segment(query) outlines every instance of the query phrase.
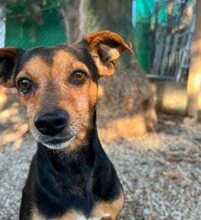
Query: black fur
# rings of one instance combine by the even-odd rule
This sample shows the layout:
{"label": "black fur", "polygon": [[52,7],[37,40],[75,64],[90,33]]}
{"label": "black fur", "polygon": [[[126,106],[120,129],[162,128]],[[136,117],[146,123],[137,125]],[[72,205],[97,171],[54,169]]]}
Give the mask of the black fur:
{"label": "black fur", "polygon": [[23,193],[23,195],[20,216],[20,220],[30,220],[31,209],[36,206],[39,212],[47,218],[53,218],[61,216],[67,211],[72,209],[84,214],[87,218],[88,217],[94,205],[97,201],[112,201],[118,197],[122,190],[121,185],[118,179],[115,169],[102,148],[95,127],[89,136],[89,144],[86,146],[80,146],[78,151],[68,154],[48,149],[40,144],[38,144],[38,149],[33,159],[30,171]]}
{"label": "black fur", "polygon": [[19,63],[24,53],[24,50],[22,49],[12,49],[16,52],[5,54],[5,55],[0,53],[0,79],[1,83],[7,83],[11,78],[15,78],[16,74],[18,70]]}

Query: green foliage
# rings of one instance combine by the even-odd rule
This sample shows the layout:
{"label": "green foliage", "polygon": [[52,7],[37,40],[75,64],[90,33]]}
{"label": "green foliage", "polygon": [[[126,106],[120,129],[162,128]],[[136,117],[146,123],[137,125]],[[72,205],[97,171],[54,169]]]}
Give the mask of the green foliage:
{"label": "green foliage", "polygon": [[6,32],[6,43],[5,41],[6,46],[14,46],[18,47],[29,48],[41,46],[53,46],[56,44],[61,44],[67,41],[65,33],[65,29],[64,24],[60,18],[59,13],[58,15],[58,10],[52,9],[51,10],[43,11],[42,16],[42,20],[43,20],[42,24],[27,21],[23,23],[23,25],[16,20],[8,17],[6,21],[6,27],[7,25]]}
{"label": "green foliage", "polygon": [[63,7],[69,4],[70,0],[0,0],[0,5],[5,5],[6,11],[7,16],[18,20],[19,22],[24,23],[28,21],[32,21],[36,22],[40,24],[43,22],[43,15],[42,17],[43,11],[44,11],[52,9],[57,8]]}
{"label": "green foliage", "polygon": [[70,0],[8,0],[4,1],[0,0],[0,1],[4,2],[5,6],[7,19],[6,20],[6,45],[9,46],[32,47],[43,45],[50,46],[55,44],[62,43],[66,41],[65,30],[64,24],[61,18],[59,11],[63,4],[67,4]]}

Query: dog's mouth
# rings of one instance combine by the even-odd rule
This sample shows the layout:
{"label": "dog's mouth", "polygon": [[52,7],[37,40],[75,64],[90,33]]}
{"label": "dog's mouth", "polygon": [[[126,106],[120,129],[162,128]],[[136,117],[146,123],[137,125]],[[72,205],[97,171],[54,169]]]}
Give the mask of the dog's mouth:
{"label": "dog's mouth", "polygon": [[69,135],[65,137],[59,137],[49,138],[49,139],[45,141],[41,141],[41,145],[42,144],[47,147],[47,148],[56,150],[61,149],[63,149],[67,147],[72,143],[75,138],[75,136],[73,135]]}
{"label": "dog's mouth", "polygon": [[45,136],[40,134],[33,129],[31,132],[35,140],[50,149],[52,149],[57,150],[66,148],[67,147],[71,144],[76,137],[76,134],[74,132],[70,132],[64,135],[64,134],[61,136]]}

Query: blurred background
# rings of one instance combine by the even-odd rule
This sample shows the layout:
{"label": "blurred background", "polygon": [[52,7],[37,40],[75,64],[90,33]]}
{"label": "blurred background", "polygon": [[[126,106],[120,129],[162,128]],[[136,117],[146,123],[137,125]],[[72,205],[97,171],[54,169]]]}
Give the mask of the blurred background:
{"label": "blurred background", "polygon": [[[125,82],[121,89],[126,88],[119,97],[125,99],[129,99],[128,94],[133,93],[132,86],[139,90],[143,100],[133,110],[136,114],[143,102],[152,97],[147,97],[147,91],[153,92],[147,89],[148,85],[147,78],[154,82],[154,86],[156,102],[158,109],[167,112],[177,113],[197,118],[201,103],[200,102],[199,93],[201,83],[199,67],[197,59],[199,53],[198,49],[200,44],[196,36],[200,35],[199,22],[201,19],[197,18],[196,13],[200,11],[200,1],[192,0],[130,0],[126,1],[122,0],[115,1],[111,0],[106,1],[96,0],[5,0],[0,0],[0,47],[17,47],[28,48],[42,46],[51,46],[78,41],[86,34],[100,30],[110,30],[120,33],[127,41],[132,43],[134,52],[133,56],[124,55],[121,64],[121,74],[125,74]],[[10,98],[9,94],[13,91],[1,88],[1,108],[5,107],[6,100]],[[115,85],[113,82],[106,86],[115,87],[122,83],[118,79]],[[196,55],[192,57],[192,44]],[[133,98],[135,102],[139,93]],[[173,101],[167,97],[174,97]],[[130,79],[134,84],[129,83]],[[190,66],[192,70],[190,75]],[[12,120],[9,116],[8,120]]]}
{"label": "blurred background", "polygon": [[98,0],[39,0],[35,1],[29,0],[4,0],[0,2],[1,6],[0,15],[0,35],[0,46],[13,46],[27,48],[39,46],[51,46],[58,44],[79,40],[82,36],[94,31],[106,29],[118,32],[124,36],[129,41],[134,42],[137,58],[143,69],[148,73],[157,76],[179,80],[185,79],[187,73],[193,32],[195,27],[196,14],[195,11],[196,0],[130,0],[126,1],[120,0],[116,1],[108,0],[107,2]]}

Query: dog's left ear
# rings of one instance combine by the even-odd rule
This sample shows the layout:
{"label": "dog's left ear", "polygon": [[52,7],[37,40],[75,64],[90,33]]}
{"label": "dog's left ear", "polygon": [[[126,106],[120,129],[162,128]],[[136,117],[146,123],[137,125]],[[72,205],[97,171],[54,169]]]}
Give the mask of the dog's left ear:
{"label": "dog's left ear", "polygon": [[11,48],[0,48],[0,84],[7,87],[12,87],[14,84],[14,77],[15,79],[17,65],[19,61],[19,57],[21,56],[24,51],[23,49]]}
{"label": "dog's left ear", "polygon": [[87,44],[88,49],[98,69],[100,77],[101,76],[107,76],[112,75],[115,69],[115,62],[125,50],[126,50],[132,53],[132,49],[119,34],[113,32],[107,31],[103,31],[101,32],[97,32],[92,34],[85,37],[84,40]]}

